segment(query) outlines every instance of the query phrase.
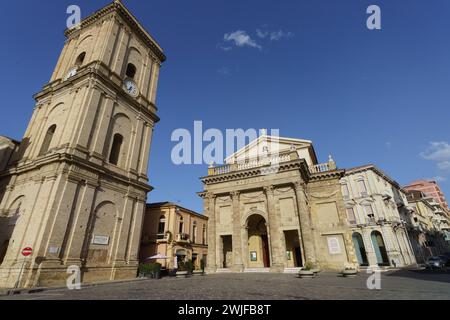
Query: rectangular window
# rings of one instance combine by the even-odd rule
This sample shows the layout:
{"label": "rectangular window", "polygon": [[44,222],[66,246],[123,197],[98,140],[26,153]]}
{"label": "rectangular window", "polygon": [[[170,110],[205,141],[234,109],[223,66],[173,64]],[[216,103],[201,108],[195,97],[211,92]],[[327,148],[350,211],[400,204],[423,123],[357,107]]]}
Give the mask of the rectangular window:
{"label": "rectangular window", "polygon": [[343,196],[345,200],[349,199],[349,190],[347,184],[343,184],[342,186],[342,190]]}
{"label": "rectangular window", "polygon": [[372,206],[370,205],[365,205],[364,208],[366,214],[369,220],[369,222],[375,222],[375,217]]}
{"label": "rectangular window", "polygon": [[196,239],[197,227],[195,226],[193,228],[192,241],[195,245],[196,242]]}
{"label": "rectangular window", "polygon": [[206,245],[207,237],[207,230],[205,225],[203,228],[203,233],[202,237],[203,237],[202,241],[203,245]]}
{"label": "rectangular window", "polygon": [[184,233],[184,224],[181,220],[179,224],[179,232],[180,234]]}
{"label": "rectangular window", "polygon": [[348,222],[352,225],[356,225],[356,219],[355,215],[354,210],[353,208],[347,208],[347,212]]}
{"label": "rectangular window", "polygon": [[364,180],[360,179],[362,180],[358,180],[358,186],[360,193],[360,195],[364,197],[368,195],[366,185],[364,181]]}

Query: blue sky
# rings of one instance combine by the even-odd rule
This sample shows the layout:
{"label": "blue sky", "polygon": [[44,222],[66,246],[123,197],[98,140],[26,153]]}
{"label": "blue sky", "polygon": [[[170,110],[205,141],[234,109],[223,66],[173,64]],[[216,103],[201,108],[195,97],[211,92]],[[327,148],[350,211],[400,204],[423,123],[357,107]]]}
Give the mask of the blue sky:
{"label": "blue sky", "polygon": [[[450,1],[398,0],[394,1],[374,0],[303,0],[268,1],[262,0],[182,0],[148,1],[128,0],[124,2],[165,50],[168,59],[162,68],[158,98],[159,114],[162,120],[156,127],[152,150],[149,176],[155,189],[149,201],[172,201],[201,212],[203,202],[195,194],[203,189],[199,178],[207,173],[207,166],[174,166],[171,160],[171,151],[175,144],[170,140],[173,130],[180,128],[192,129],[195,120],[202,120],[204,128],[232,129],[237,128],[278,128],[282,136],[313,140],[320,161],[325,161],[331,153],[341,168],[374,163],[402,184],[421,178],[441,177],[441,187],[450,195],[449,182],[444,180],[450,177],[450,40]],[[0,80],[1,104],[0,133],[21,140],[34,106],[33,96],[49,79],[63,45],[66,9],[71,3],[81,6],[83,18],[109,1],[32,0],[3,2],[0,35],[3,45],[0,55],[2,74]],[[372,4],[380,5],[382,12],[382,31],[369,31],[366,27],[366,8]]]}

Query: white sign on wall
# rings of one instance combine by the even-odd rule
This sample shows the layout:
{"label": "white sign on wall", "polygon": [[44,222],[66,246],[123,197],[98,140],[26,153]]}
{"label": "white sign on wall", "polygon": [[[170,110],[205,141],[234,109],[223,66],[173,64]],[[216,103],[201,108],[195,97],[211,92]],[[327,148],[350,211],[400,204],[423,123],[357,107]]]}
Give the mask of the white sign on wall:
{"label": "white sign on wall", "polygon": [[96,245],[109,245],[109,237],[107,236],[94,236],[93,239],[92,243]]}
{"label": "white sign on wall", "polygon": [[57,247],[50,247],[49,249],[49,253],[52,254],[57,254],[59,252],[59,248]]}
{"label": "white sign on wall", "polygon": [[328,237],[328,243],[329,253],[332,255],[341,254],[342,252],[338,237]]}

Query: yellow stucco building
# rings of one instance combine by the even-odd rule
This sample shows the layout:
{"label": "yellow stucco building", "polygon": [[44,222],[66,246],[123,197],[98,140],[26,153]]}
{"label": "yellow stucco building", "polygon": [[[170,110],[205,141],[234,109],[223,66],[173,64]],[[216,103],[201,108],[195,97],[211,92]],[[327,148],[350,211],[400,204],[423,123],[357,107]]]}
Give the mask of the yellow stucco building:
{"label": "yellow stucco building", "polygon": [[196,270],[200,270],[202,266],[202,260],[206,264],[208,246],[207,239],[207,230],[208,218],[193,211],[182,207],[170,202],[148,204],[147,206],[144,221],[140,254],[140,259],[141,263],[148,263],[153,256],[160,255],[167,258],[155,260],[167,269],[175,269],[176,263],[184,261],[192,261]]}

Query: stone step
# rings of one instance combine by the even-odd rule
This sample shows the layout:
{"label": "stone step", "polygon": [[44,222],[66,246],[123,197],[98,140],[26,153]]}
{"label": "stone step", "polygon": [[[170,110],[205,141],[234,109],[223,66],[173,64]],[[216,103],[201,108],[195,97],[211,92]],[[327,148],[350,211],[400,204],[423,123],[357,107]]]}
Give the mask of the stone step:
{"label": "stone step", "polygon": [[270,272],[270,268],[246,268],[244,271],[244,273],[268,273]]}
{"label": "stone step", "polygon": [[293,268],[285,268],[284,271],[285,274],[296,274],[300,272],[301,268],[300,267],[297,267]]}
{"label": "stone step", "polygon": [[216,272],[217,273],[232,273],[232,270],[231,269],[223,268],[219,268],[221,269],[217,269]]}
{"label": "stone step", "polygon": [[385,266],[379,267],[381,266],[374,266],[370,267],[364,266],[365,267],[360,267],[361,272],[366,272],[370,269],[371,270],[375,270],[379,272],[397,271],[401,269],[399,268],[397,268]]}

